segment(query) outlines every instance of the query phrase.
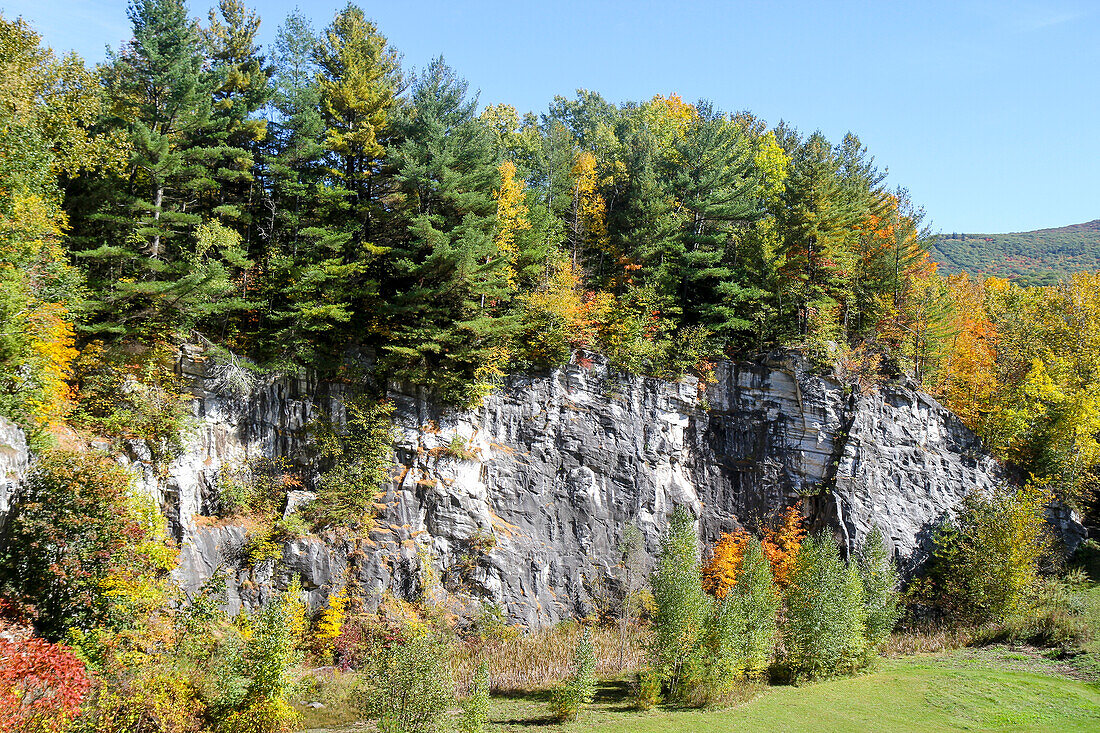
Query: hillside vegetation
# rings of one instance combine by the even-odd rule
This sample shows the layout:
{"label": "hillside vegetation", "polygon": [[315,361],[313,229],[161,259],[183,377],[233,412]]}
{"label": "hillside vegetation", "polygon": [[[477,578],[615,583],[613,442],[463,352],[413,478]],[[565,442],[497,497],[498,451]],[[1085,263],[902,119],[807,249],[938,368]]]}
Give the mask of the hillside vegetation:
{"label": "hillside vegetation", "polygon": [[1074,272],[1100,270],[1100,218],[1089,222],[1061,227],[1025,232],[993,234],[945,233],[932,238],[929,243],[929,250],[933,259],[948,273],[967,272],[976,276],[994,276],[1010,278],[1022,285],[1053,285]]}

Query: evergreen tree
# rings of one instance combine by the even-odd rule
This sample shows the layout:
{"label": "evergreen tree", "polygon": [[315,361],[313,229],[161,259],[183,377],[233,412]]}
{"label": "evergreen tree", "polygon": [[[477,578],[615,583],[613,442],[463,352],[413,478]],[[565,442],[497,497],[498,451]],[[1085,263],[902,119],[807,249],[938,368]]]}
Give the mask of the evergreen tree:
{"label": "evergreen tree", "polygon": [[150,335],[191,327],[207,316],[244,306],[235,293],[230,274],[251,265],[240,246],[240,235],[215,223],[199,231],[204,216],[189,204],[209,186],[204,160],[205,150],[196,143],[211,131],[211,88],[204,72],[199,30],[187,17],[182,0],[134,0],[128,11],[135,37],[117,54],[111,54],[104,75],[114,123],[124,127],[133,150],[126,180],[101,179],[78,191],[75,196],[89,199],[75,207],[87,217],[82,241],[92,246],[77,254],[87,262],[97,315],[88,331],[121,335]]}
{"label": "evergreen tree", "polygon": [[508,293],[508,258],[498,252],[493,238],[497,207],[492,194],[499,179],[488,130],[474,114],[476,99],[466,99],[466,84],[440,59],[436,59],[414,84],[408,107],[396,125],[400,141],[391,158],[402,213],[408,222],[407,229],[393,244],[387,258],[387,275],[381,339],[384,366],[396,377],[434,386],[446,401],[468,401],[477,397],[468,390],[478,375],[497,365],[517,322],[503,309]]}
{"label": "evergreen tree", "polygon": [[212,203],[211,212],[227,223],[236,223],[241,234],[249,235],[252,210],[255,157],[267,135],[267,122],[255,115],[270,100],[272,68],[266,65],[255,40],[261,20],[239,0],[219,0],[218,11],[210,10],[209,26],[203,33],[210,65],[212,100],[212,117],[203,153],[210,176]]}
{"label": "evergreen tree", "polygon": [[679,194],[683,211],[680,237],[683,243],[685,273],[681,276],[682,308],[687,324],[705,326],[711,333],[722,334],[752,326],[738,316],[740,301],[753,295],[735,281],[732,240],[738,226],[749,222],[759,214],[753,183],[749,177],[753,151],[739,126],[702,101],[696,107],[698,114],[688,132],[676,147],[676,158],[684,163],[676,167],[671,188]]}
{"label": "evergreen tree", "polygon": [[350,243],[356,225],[349,201],[351,194],[333,170],[331,153],[326,150],[326,130],[321,111],[319,69],[315,60],[320,42],[306,17],[294,12],[279,28],[274,46],[273,117],[262,171],[267,195],[256,226],[265,248],[263,288],[267,308],[269,333],[264,354],[267,359],[318,364],[326,353],[338,352],[346,342],[353,311],[353,284],[365,265],[352,257]]}
{"label": "evergreen tree", "polygon": [[386,154],[385,140],[403,85],[398,55],[358,6],[349,3],[326,30],[316,49],[316,59],[320,72],[318,80],[322,118],[327,129],[326,149],[330,154],[334,171],[349,194],[349,202],[358,226],[350,241],[352,259],[363,260],[359,247],[371,255],[379,254],[380,218],[383,213],[382,199],[387,192],[381,184],[382,165]]}

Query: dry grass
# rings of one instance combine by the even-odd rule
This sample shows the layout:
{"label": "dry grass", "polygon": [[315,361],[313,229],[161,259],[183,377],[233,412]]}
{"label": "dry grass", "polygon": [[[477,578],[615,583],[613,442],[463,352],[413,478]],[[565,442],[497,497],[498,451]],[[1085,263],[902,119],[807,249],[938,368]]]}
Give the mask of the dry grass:
{"label": "dry grass", "polygon": [[894,658],[918,654],[936,653],[963,648],[974,643],[978,630],[973,628],[960,628],[936,626],[928,626],[919,628],[895,632],[887,640],[882,650],[882,656]]}
{"label": "dry grass", "polygon": [[[460,689],[465,689],[483,659],[488,662],[492,691],[528,691],[545,688],[561,681],[571,674],[575,648],[583,628],[577,623],[564,623],[552,628],[507,639],[464,643],[457,647],[453,660],[455,679]],[[590,627],[589,633],[597,663],[597,674],[603,677],[638,671],[646,665],[645,651],[648,629],[634,625],[621,627]]]}

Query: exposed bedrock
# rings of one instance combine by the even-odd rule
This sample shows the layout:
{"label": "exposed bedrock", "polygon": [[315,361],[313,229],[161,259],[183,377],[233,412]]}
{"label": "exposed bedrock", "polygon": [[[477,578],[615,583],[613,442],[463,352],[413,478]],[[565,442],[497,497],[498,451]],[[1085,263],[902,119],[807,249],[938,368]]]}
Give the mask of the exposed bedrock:
{"label": "exposed bedrock", "polygon": [[[853,550],[876,524],[903,565],[918,562],[934,524],[970,491],[989,489],[1001,480],[999,467],[960,420],[927,395],[898,385],[863,394],[833,379],[810,373],[796,355],[782,355],[757,364],[720,363],[716,381],[702,389],[694,378],[680,382],[616,375],[597,356],[549,373],[513,377],[476,411],[443,411],[414,390],[391,389],[397,431],[395,472],[376,528],[367,540],[354,543],[332,536],[304,538],[284,545],[282,563],[246,569],[241,561],[246,529],[210,523],[219,472],[255,457],[295,456],[303,445],[305,425],[325,413],[340,416],[345,387],[289,377],[274,378],[228,395],[200,357],[185,352],[180,368],[195,379],[195,426],[186,452],[160,477],[147,462],[137,461],[182,543],[180,582],[192,592],[219,566],[227,571],[230,607],[260,603],[297,573],[315,603],[353,576],[359,592],[376,599],[384,590],[407,598],[426,591],[455,603],[500,605],[514,618],[535,627],[590,610],[592,593],[612,578],[623,529],[636,524],[653,551],[668,514],[679,504],[693,508],[706,541],[737,526],[755,527],[777,510],[799,501],[812,526],[832,528],[846,549]],[[462,457],[447,449],[456,434],[467,443]],[[309,500],[309,494],[296,492],[295,503]]]}

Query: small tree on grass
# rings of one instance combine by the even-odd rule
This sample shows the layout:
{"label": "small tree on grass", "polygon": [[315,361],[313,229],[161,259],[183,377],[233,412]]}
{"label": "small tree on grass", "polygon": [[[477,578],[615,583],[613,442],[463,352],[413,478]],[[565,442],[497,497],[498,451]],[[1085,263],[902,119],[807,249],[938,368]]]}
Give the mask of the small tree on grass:
{"label": "small tree on grass", "polygon": [[876,525],[871,531],[860,549],[857,566],[862,583],[864,604],[866,618],[865,631],[867,661],[879,651],[897,623],[900,615],[898,596],[899,577],[896,567],[891,559],[881,532]]}
{"label": "small tree on grass", "polygon": [[679,695],[686,668],[694,663],[693,658],[698,656],[701,637],[707,620],[709,600],[702,588],[699,561],[698,541],[692,514],[681,506],[672,515],[661,545],[656,567],[651,579],[651,583],[656,609],[651,646],[651,654],[654,668],[668,684],[672,695]]}
{"label": "small tree on grass", "polygon": [[1040,560],[1049,550],[1049,538],[1044,517],[1044,508],[1050,496],[1042,488],[1027,486],[1018,490],[1008,487],[999,488],[989,495],[971,494],[961,504],[954,520],[943,525],[937,534],[937,546],[925,572],[924,597],[920,599],[957,620],[974,623],[1002,620],[1025,609],[1029,598],[1038,585]]}
{"label": "small tree on grass", "polygon": [[459,723],[460,733],[481,733],[489,719],[490,685],[488,661],[482,661],[479,666],[468,695],[462,700],[462,713]]}
{"label": "small tree on grass", "polygon": [[357,692],[358,707],[367,718],[378,721],[379,730],[385,733],[433,733],[443,728],[448,711],[454,702],[453,680],[447,662],[449,655],[446,642],[426,634],[390,648],[365,676]]}
{"label": "small tree on grass", "polygon": [[576,721],[585,706],[591,703],[595,695],[597,680],[595,672],[596,662],[588,630],[586,629],[579,638],[575,652],[572,674],[564,683],[554,690],[551,700],[551,708],[558,721]]}
{"label": "small tree on grass", "polygon": [[833,538],[819,534],[810,537],[802,544],[792,573],[787,596],[787,621],[784,633],[787,660],[794,678],[822,678],[853,669],[863,656],[865,615],[862,582],[855,568],[847,566],[840,558],[838,546]]}
{"label": "small tree on grass", "polygon": [[251,631],[241,655],[235,660],[234,667],[222,692],[224,697],[215,704],[215,733],[236,733],[243,730],[252,733],[279,733],[288,729],[298,716],[287,700],[292,683],[290,669],[297,660],[296,647],[303,629],[303,607],[299,597],[300,586],[295,579],[290,589],[280,597],[260,609],[249,619]]}
{"label": "small tree on grass", "polygon": [[791,506],[782,512],[774,523],[763,527],[763,550],[771,565],[773,577],[777,586],[783,590],[789,584],[806,531],[803,522],[801,514],[797,506]]}
{"label": "small tree on grass", "polygon": [[744,630],[741,635],[739,653],[742,671],[748,678],[760,678],[766,674],[774,651],[779,603],[779,596],[771,573],[770,566],[759,541],[752,537],[746,548],[739,581],[728,598],[736,609],[736,614],[742,621]]}

